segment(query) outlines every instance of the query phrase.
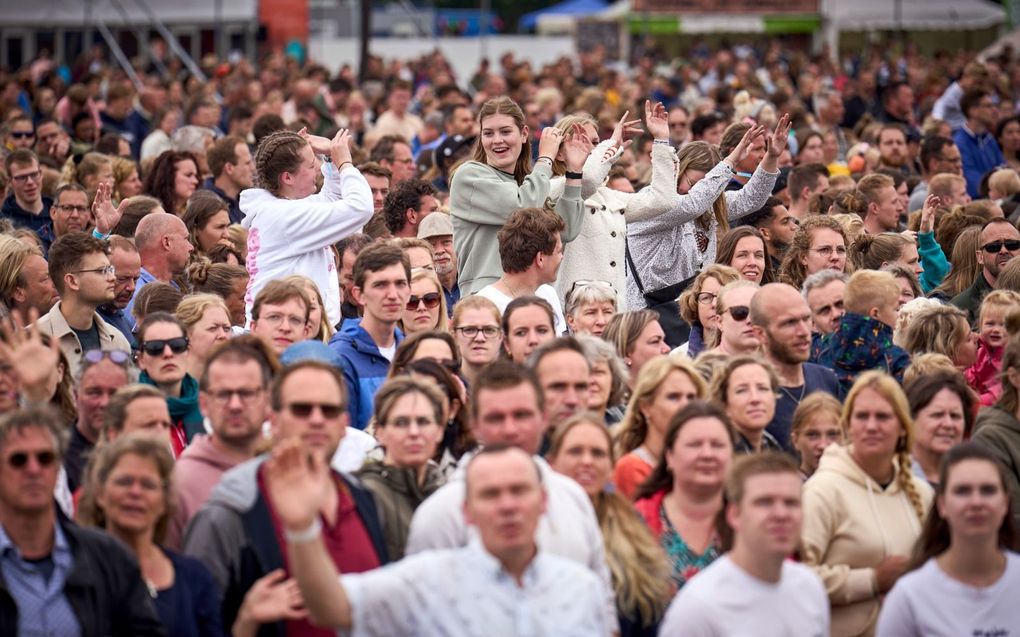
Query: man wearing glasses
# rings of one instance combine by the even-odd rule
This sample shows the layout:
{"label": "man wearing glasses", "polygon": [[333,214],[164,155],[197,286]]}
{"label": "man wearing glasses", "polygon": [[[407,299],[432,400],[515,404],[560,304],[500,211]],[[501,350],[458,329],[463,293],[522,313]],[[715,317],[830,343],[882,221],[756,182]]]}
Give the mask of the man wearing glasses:
{"label": "man wearing glasses", "polygon": [[13,119],[6,125],[5,140],[5,145],[9,150],[13,151],[21,149],[31,149],[35,142],[35,133],[34,126],[31,119],[26,116],[21,116]]}
{"label": "man wearing glasses", "polygon": [[172,548],[179,548],[187,525],[204,504],[226,471],[256,456],[256,445],[262,437],[262,428],[269,416],[269,385],[273,374],[266,347],[250,335],[228,341],[214,351],[208,360],[199,383],[199,405],[211,428],[211,434],[196,436],[178,459],[175,474],[176,507],[168,529],[166,544]]}
{"label": "man wearing glasses", "polygon": [[967,312],[971,325],[977,321],[978,313],[982,300],[995,286],[1001,270],[1009,261],[1020,253],[1020,231],[1005,218],[993,218],[986,222],[981,232],[977,254],[977,261],[982,267],[972,286],[951,300],[951,304]]}
{"label": "man wearing glasses", "polygon": [[[252,307],[251,332],[265,341],[280,355],[291,345],[308,338],[307,325],[309,316],[310,298],[301,286],[280,280],[274,280],[267,283],[258,293]],[[315,326],[315,333],[318,334],[318,326]]]}
{"label": "man wearing glasses", "polygon": [[56,191],[50,215],[52,219],[52,239],[55,240],[71,232],[85,232],[92,221],[92,215],[89,208],[88,195],[84,188],[76,184],[67,184]]}
{"label": "man wearing glasses", "polygon": [[33,230],[48,245],[51,235],[50,209],[53,202],[50,198],[42,196],[42,174],[37,157],[31,150],[19,149],[10,153],[4,160],[12,194],[5,199],[0,213],[0,217],[10,220],[15,227],[24,227]]}
{"label": "man wearing glasses", "polygon": [[79,377],[85,353],[93,350],[129,352],[130,345],[122,333],[102,319],[96,311],[98,306],[113,301],[115,289],[115,273],[108,256],[106,243],[82,232],[72,232],[55,241],[49,251],[49,274],[61,299],[38,322],[39,330],[58,340],[60,348],[68,362],[72,378]]}
{"label": "man wearing glasses", "polygon": [[[259,623],[240,607],[246,594],[260,579],[283,581],[273,571],[287,568],[284,530],[272,499],[267,496],[264,460],[262,456],[243,463],[224,474],[219,484],[187,528],[184,541],[185,553],[202,559],[220,586],[224,625],[233,627],[241,634],[250,629],[252,635],[259,627]],[[275,379],[270,390],[270,423],[274,446],[288,440],[298,440],[323,463],[328,464],[344,436],[349,421],[343,377],[335,367],[322,362],[305,360],[287,367]],[[374,501],[370,493],[335,471],[330,471],[330,487],[322,498],[318,518],[327,552],[338,570],[345,573],[371,571],[387,561],[384,539]],[[297,634],[315,637],[336,634],[311,626],[298,603],[274,613],[263,622],[276,624],[275,634]],[[231,402],[240,399],[230,395]]]}
{"label": "man wearing glasses", "polygon": [[63,425],[49,408],[30,408],[12,413],[0,420],[0,625],[9,634],[110,635],[159,636],[166,635],[136,564],[122,544],[106,534],[77,526],[56,511],[53,495],[61,465]]}

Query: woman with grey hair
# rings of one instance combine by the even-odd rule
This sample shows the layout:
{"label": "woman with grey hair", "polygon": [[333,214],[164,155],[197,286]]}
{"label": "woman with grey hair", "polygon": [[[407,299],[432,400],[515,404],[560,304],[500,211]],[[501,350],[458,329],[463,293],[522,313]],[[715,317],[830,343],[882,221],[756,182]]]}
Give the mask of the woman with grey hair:
{"label": "woman with grey hair", "polygon": [[605,281],[597,281],[577,280],[572,286],[566,295],[564,312],[566,322],[571,333],[576,335],[583,334],[591,334],[597,337],[601,337],[607,324],[617,312],[617,296],[610,283]]}
{"label": "woman with grey hair", "polygon": [[591,363],[590,381],[587,408],[596,413],[603,414],[606,425],[612,425],[623,419],[629,375],[627,368],[611,344],[590,334],[577,334],[575,337],[585,350],[586,356]]}

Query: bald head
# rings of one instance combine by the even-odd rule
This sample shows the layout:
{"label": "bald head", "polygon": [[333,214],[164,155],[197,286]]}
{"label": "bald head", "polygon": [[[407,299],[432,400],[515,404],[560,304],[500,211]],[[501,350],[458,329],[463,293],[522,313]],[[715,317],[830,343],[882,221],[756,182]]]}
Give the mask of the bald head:
{"label": "bald head", "polygon": [[187,230],[183,221],[177,216],[164,212],[154,212],[145,216],[140,220],[135,233],[135,244],[140,252],[150,251],[159,245],[161,239],[168,235],[183,231],[187,235]]}
{"label": "bald head", "polygon": [[809,311],[807,304],[800,293],[793,287],[785,283],[770,283],[761,287],[752,298],[750,306],[750,317],[752,324],[767,328],[771,317],[773,319],[778,316],[785,310],[792,308],[802,309]]}
{"label": "bald head", "polygon": [[766,355],[773,363],[781,366],[801,364],[809,359],[811,347],[812,314],[807,303],[799,292],[792,286],[782,283],[773,283],[762,287],[751,300],[750,315],[756,334],[763,344]]}

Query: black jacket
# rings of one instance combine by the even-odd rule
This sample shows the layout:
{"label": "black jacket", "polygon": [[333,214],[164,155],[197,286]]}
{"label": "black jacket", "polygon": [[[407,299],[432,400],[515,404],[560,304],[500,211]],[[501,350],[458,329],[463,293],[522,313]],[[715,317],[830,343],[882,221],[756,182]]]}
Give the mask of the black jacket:
{"label": "black jacket", "polygon": [[[120,542],[102,532],[78,526],[58,514],[58,521],[73,554],[73,565],[65,583],[64,592],[79,622],[82,637],[162,637],[166,635],[141,576],[136,560]],[[2,578],[0,578],[0,637],[17,637],[18,609]]]}

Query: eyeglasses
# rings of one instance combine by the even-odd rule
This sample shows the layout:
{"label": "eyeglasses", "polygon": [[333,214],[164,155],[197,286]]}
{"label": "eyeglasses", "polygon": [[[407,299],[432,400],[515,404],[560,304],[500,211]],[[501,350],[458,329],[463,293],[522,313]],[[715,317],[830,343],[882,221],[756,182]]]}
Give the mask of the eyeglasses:
{"label": "eyeglasses", "polygon": [[481,332],[485,339],[490,339],[496,337],[502,330],[497,326],[464,326],[455,328],[455,331],[459,332],[468,339],[473,339]]}
{"label": "eyeglasses", "polygon": [[129,489],[137,483],[144,491],[153,492],[157,492],[163,487],[163,483],[146,477],[137,478],[133,476],[126,475],[116,477],[111,481],[114,486],[123,489]]}
{"label": "eyeglasses", "polygon": [[141,348],[144,353],[150,356],[158,356],[163,354],[168,345],[173,354],[181,354],[188,350],[189,340],[187,337],[176,337],[178,338],[145,341],[141,344]]}
{"label": "eyeglasses", "polygon": [[344,407],[340,405],[319,403],[300,402],[286,404],[285,408],[295,417],[300,418],[306,418],[310,417],[314,410],[318,409],[324,418],[328,420],[334,420],[338,418],[344,410]]}
{"label": "eyeglasses", "polygon": [[73,273],[99,273],[105,277],[107,277],[115,275],[115,266],[111,265],[107,265],[99,268],[88,269],[78,270]]}
{"label": "eyeglasses", "polygon": [[434,309],[440,305],[440,297],[438,293],[429,293],[419,297],[414,295],[410,296],[406,305],[406,309],[410,311],[416,310],[422,302],[427,309]]}
{"label": "eyeglasses", "polygon": [[34,457],[37,464],[43,468],[47,468],[53,465],[57,458],[56,452],[47,450],[49,451],[40,451],[32,453],[24,452],[16,452],[7,457],[7,464],[14,469],[22,469],[27,466],[30,458]]}
{"label": "eyeglasses", "polygon": [[424,429],[428,427],[436,426],[438,423],[431,418],[423,416],[414,418],[400,417],[386,423],[382,426],[392,427],[399,429],[410,429],[413,424],[419,429]]}
{"label": "eyeglasses", "polygon": [[10,178],[15,182],[21,184],[29,180],[33,181],[37,181],[41,180],[42,172],[38,170],[33,172],[18,175],[14,175]]}
{"label": "eyeglasses", "polygon": [[749,306],[740,305],[727,308],[726,310],[734,320],[739,322],[747,319],[749,315],[750,310]]}
{"label": "eyeglasses", "polygon": [[35,133],[31,131],[11,131],[8,133],[12,138],[19,139],[26,139],[34,137]]}
{"label": "eyeglasses", "polygon": [[87,206],[67,205],[53,205],[52,207],[68,211],[68,213],[76,213],[80,215],[85,215],[89,210]]}
{"label": "eyeglasses", "polygon": [[236,395],[242,404],[249,404],[263,393],[263,388],[242,388],[240,389],[210,391],[205,393],[213,399],[213,401],[222,405],[229,403],[232,397]]}
{"label": "eyeglasses", "polygon": [[833,252],[841,256],[846,255],[847,251],[845,246],[839,245],[841,246],[825,246],[817,248],[810,248],[811,251],[816,252],[819,256],[826,257],[832,256]]}
{"label": "eyeglasses", "polygon": [[1004,246],[1008,252],[1012,252],[1020,250],[1020,240],[1000,240],[983,245],[982,248],[986,253],[995,254],[1001,251]]}
{"label": "eyeglasses", "polygon": [[301,318],[294,315],[286,315],[278,313],[271,313],[259,317],[257,320],[263,322],[272,327],[279,325],[285,320],[290,327],[295,330],[302,329],[307,324],[307,320]]}
{"label": "eyeglasses", "polygon": [[84,361],[91,365],[97,364],[106,359],[108,359],[115,364],[125,366],[131,359],[130,354],[119,350],[105,351],[98,349],[86,351],[83,357]]}
{"label": "eyeglasses", "polygon": [[698,304],[703,305],[710,305],[714,303],[718,295],[711,293],[706,292],[702,292],[697,295],[697,300]]}

